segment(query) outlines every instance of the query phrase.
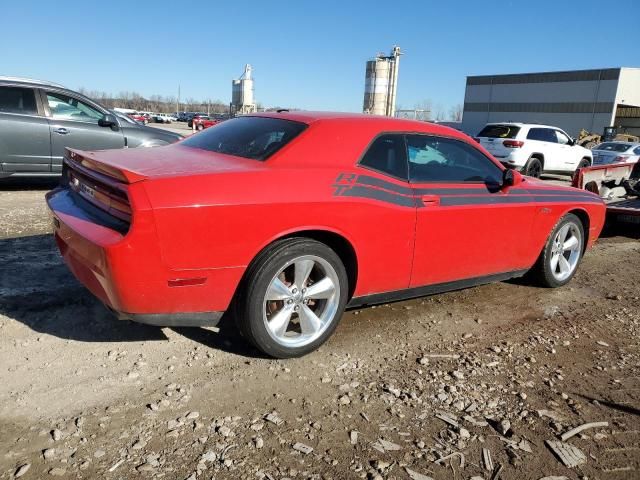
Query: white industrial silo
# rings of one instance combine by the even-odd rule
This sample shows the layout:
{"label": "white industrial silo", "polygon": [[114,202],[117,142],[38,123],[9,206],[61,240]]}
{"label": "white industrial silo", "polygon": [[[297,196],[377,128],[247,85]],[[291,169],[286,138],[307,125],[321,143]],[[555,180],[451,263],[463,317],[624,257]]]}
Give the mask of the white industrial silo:
{"label": "white industrial silo", "polygon": [[238,79],[232,81],[232,108],[235,114],[242,114],[255,112],[256,108],[254,100],[254,85],[252,75],[252,68],[250,64],[246,64],[243,75]]}
{"label": "white industrial silo", "polygon": [[366,62],[365,88],[363,108],[363,112],[376,115],[382,115],[393,116],[395,112],[399,59],[401,52],[399,47],[394,46],[390,56],[385,56],[381,54],[372,60]]}

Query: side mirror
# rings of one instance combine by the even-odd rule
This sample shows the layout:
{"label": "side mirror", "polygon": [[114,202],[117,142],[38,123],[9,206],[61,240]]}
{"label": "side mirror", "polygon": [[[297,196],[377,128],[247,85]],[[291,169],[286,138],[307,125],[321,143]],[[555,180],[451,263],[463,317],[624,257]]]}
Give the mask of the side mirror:
{"label": "side mirror", "polygon": [[113,129],[114,130],[118,130],[119,125],[116,116],[112,114],[106,114],[98,121],[98,125],[102,127],[109,127]]}
{"label": "side mirror", "polygon": [[519,185],[523,180],[522,174],[515,170],[508,168],[504,170],[503,177],[502,188],[505,188]]}

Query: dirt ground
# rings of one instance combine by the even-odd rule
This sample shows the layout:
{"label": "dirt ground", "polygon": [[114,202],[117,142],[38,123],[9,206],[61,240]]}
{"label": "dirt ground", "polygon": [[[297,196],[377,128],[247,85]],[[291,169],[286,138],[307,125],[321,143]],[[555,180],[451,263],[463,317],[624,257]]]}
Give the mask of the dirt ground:
{"label": "dirt ground", "polygon": [[[347,312],[333,338],[315,353],[301,359],[282,361],[267,359],[246,345],[230,325],[222,325],[220,332],[202,328],[160,329],[116,320],[73,279],[55,249],[42,196],[53,182],[4,182],[0,194],[0,479],[85,478],[116,479],[406,479],[640,479],[640,248],[638,227],[610,229],[586,256],[572,284],[557,290],[534,288],[521,281],[495,284],[416,300]],[[568,469],[551,450],[564,445],[581,464]],[[561,434],[589,422],[606,422],[579,432],[561,444]]]}

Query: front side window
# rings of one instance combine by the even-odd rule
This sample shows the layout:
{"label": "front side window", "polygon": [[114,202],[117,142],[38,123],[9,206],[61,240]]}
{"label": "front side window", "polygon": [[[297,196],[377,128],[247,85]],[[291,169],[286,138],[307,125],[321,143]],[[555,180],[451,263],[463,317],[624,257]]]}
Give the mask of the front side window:
{"label": "front side window", "polygon": [[461,183],[466,182],[492,184],[500,184],[502,180],[502,170],[477,149],[463,141],[434,136],[413,134],[415,135],[407,135],[407,148],[409,156],[409,175],[410,181],[415,183],[428,182],[442,182]]}
{"label": "front side window", "polygon": [[52,118],[62,120],[67,120],[97,123],[104,116],[101,112],[83,102],[75,98],[59,93],[47,92],[47,101],[51,112]]}
{"label": "front side window", "polygon": [[9,113],[13,113],[29,115],[33,115],[37,114],[37,109],[34,90],[29,88],[11,87],[0,87],[0,112]]}
{"label": "front side window", "polygon": [[407,180],[407,162],[404,135],[400,134],[383,134],[376,138],[370,146],[360,161],[360,165],[370,168],[403,180]]}
{"label": "front side window", "polygon": [[301,133],[307,127],[303,123],[282,119],[263,117],[238,117],[218,124],[186,139],[180,144],[195,148],[257,160],[265,160]]}
{"label": "front side window", "polygon": [[566,145],[570,143],[570,139],[567,135],[560,131],[556,130],[555,132],[557,144]]}

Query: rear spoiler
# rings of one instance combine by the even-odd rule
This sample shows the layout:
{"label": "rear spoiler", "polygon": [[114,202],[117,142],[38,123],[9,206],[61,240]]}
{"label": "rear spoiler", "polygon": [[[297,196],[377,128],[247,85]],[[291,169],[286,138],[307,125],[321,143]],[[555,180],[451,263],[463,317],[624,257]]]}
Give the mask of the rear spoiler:
{"label": "rear spoiler", "polygon": [[133,171],[122,166],[112,163],[108,163],[100,159],[100,152],[87,151],[83,151],[70,148],[65,148],[65,159],[72,164],[77,164],[85,168],[99,173],[119,182],[130,184],[142,181],[149,177],[137,172]]}

